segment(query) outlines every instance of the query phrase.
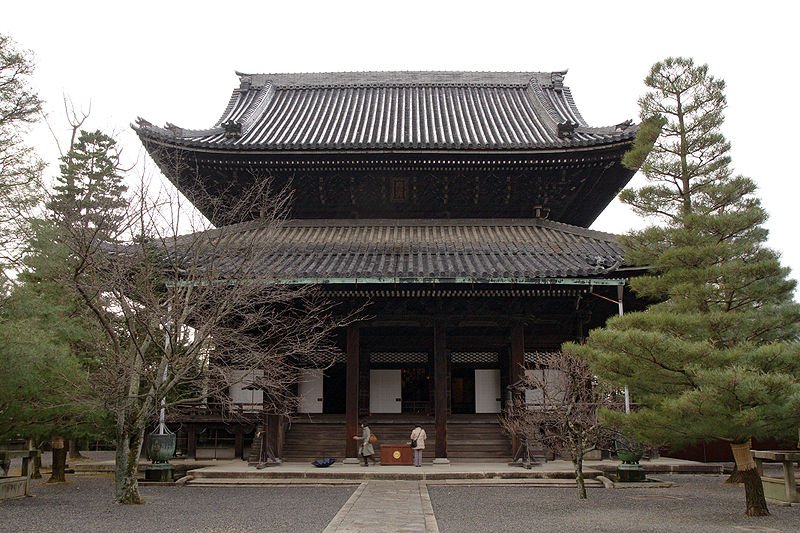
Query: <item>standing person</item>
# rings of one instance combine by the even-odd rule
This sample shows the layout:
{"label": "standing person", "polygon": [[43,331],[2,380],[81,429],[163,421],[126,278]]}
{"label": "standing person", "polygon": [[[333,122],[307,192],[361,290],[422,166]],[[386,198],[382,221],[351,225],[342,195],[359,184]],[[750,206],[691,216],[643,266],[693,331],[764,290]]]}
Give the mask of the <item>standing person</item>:
{"label": "standing person", "polygon": [[363,458],[364,462],[363,466],[369,466],[368,460],[371,460],[375,465],[377,461],[374,457],[374,449],[372,444],[370,441],[371,431],[367,422],[362,420],[361,426],[362,432],[361,436],[353,436],[353,439],[361,441],[359,453]]}
{"label": "standing person", "polygon": [[411,443],[414,454],[414,466],[421,467],[422,461],[422,454],[425,447],[425,441],[427,437],[425,430],[418,424],[416,424],[410,435]]}

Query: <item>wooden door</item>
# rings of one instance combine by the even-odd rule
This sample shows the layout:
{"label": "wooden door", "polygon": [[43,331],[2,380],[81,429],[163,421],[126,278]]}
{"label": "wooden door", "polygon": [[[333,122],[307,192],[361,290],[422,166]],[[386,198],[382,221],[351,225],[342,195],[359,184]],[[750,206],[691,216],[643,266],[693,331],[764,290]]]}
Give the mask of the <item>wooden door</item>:
{"label": "wooden door", "polygon": [[370,407],[369,409],[371,413],[401,413],[402,403],[402,369],[374,369],[370,371]]}
{"label": "wooden door", "polygon": [[298,412],[303,413],[323,413],[323,373],[322,369],[304,369],[298,391],[299,397]]}
{"label": "wooden door", "polygon": [[475,369],[475,413],[499,413],[501,410],[501,403],[502,399],[501,390],[501,377],[499,369]]}

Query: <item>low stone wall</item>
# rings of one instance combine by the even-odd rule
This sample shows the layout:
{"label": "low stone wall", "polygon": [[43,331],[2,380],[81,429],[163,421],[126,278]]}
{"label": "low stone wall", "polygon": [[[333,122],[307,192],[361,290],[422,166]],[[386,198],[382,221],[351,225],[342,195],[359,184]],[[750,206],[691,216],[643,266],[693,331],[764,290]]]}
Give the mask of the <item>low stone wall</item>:
{"label": "low stone wall", "polygon": [[28,480],[25,476],[11,476],[7,477],[0,477],[0,501],[8,499],[20,498],[25,496]]}

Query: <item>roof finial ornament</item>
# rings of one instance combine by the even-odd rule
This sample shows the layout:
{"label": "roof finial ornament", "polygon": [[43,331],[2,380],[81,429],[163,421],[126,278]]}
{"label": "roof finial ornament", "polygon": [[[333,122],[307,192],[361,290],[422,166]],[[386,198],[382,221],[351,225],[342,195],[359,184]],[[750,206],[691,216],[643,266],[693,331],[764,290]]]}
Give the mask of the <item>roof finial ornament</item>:
{"label": "roof finial ornament", "polygon": [[168,122],[165,125],[165,129],[169,130],[171,132],[176,136],[179,137],[182,135],[183,130],[184,129],[172,123]]}
{"label": "roof finial ornament", "polygon": [[237,137],[241,135],[242,128],[240,123],[231,119],[227,121],[222,123],[221,125],[224,129],[224,134],[226,138],[230,138]]}
{"label": "roof finial ornament", "polygon": [[563,71],[559,72],[551,72],[551,80],[553,88],[555,91],[559,92],[563,91],[564,87],[563,83],[565,76],[566,72]]}
{"label": "roof finial ornament", "polygon": [[565,122],[557,124],[557,134],[559,138],[568,139],[573,138],[576,125],[570,121],[565,121]]}
{"label": "roof finial ornament", "polygon": [[629,119],[625,121],[616,125],[615,126],[615,131],[624,131],[626,130],[633,125],[633,120]]}
{"label": "roof finial ornament", "polygon": [[252,83],[252,78],[249,76],[241,76],[240,81],[240,85],[239,90],[241,93],[245,93],[249,91],[251,87]]}
{"label": "roof finial ornament", "polygon": [[533,208],[533,214],[534,218],[541,219],[545,219],[549,218],[550,208],[539,205],[535,205]]}

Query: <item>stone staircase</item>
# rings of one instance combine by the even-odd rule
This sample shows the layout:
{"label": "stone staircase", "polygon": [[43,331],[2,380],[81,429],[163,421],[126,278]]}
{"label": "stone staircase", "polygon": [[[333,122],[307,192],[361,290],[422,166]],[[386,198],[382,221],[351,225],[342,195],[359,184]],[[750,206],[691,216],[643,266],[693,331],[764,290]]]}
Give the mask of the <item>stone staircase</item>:
{"label": "stone staircase", "polygon": [[479,462],[483,463],[496,462],[509,462],[512,457],[511,438],[504,433],[495,417],[472,417],[468,416],[453,416],[448,422],[448,458],[453,462]]}
{"label": "stone staircase", "polygon": [[[454,415],[448,422],[448,459],[457,462],[509,462],[512,456],[511,440],[501,429],[495,416],[467,415]],[[346,435],[344,417],[335,414],[295,419],[287,430],[282,457],[285,462],[305,462],[324,457],[331,457],[341,460],[345,457],[346,440],[352,435]],[[427,432],[426,448],[423,454],[423,461],[431,462],[435,455],[435,421],[428,417],[385,416],[373,415],[370,427],[380,440],[375,446],[376,455],[380,455],[381,443],[398,444],[407,443],[415,422],[420,422]]]}

